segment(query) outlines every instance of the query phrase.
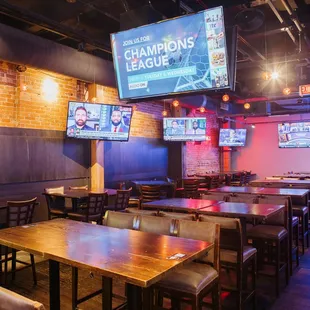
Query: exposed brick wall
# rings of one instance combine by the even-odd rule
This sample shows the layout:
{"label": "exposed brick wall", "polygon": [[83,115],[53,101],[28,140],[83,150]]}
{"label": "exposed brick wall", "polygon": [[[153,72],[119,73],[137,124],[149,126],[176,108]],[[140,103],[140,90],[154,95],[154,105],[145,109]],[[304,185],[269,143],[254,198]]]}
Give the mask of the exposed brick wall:
{"label": "exposed brick wall", "polygon": [[207,114],[195,115],[196,117],[202,116],[206,116],[207,121],[206,130],[206,134],[209,140],[199,143],[192,142],[188,142],[184,145],[183,152],[183,176],[185,177],[189,175],[198,174],[215,171],[217,172],[220,170],[219,151],[218,142],[219,126],[216,115],[209,113],[205,113]]}
{"label": "exposed brick wall", "polygon": [[[77,79],[46,71],[30,68],[21,73],[16,70],[16,65],[0,62],[0,107],[1,109],[0,126],[5,127],[12,127],[42,129],[48,129],[65,131],[66,127],[67,104],[69,100],[89,101],[93,98],[88,98],[88,84]],[[162,103],[150,102],[136,104],[136,109],[133,114],[131,132],[131,136],[145,137],[150,138],[162,138],[162,118],[161,113],[163,109]],[[117,89],[98,85],[96,96],[100,103],[121,104],[118,99]],[[46,77],[58,83],[58,94],[57,98],[54,102],[50,102],[45,99],[42,90],[42,84]],[[27,85],[27,90],[23,89],[23,85]]]}

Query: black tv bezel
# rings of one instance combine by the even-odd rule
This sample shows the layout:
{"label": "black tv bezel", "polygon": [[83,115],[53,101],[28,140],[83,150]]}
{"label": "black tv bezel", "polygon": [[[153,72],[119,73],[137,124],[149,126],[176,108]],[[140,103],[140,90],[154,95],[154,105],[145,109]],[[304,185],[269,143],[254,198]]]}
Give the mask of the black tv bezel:
{"label": "black tv bezel", "polygon": [[[230,79],[232,78],[230,76],[231,72],[229,62],[229,58],[227,46],[226,29],[225,25],[224,8],[223,6],[212,7],[212,8],[189,14],[172,18],[167,19],[160,21],[126,30],[113,33],[110,34],[110,40],[112,52],[113,65],[115,74],[114,74],[117,87],[119,100],[123,101],[132,102],[136,102],[143,99],[149,99],[171,98],[176,96],[189,95],[195,93],[195,94],[204,93],[207,91],[215,91],[228,90],[232,88]],[[197,15],[203,12],[213,10],[218,8],[221,8],[223,12],[223,27],[225,31],[225,35],[224,37],[225,41],[226,63],[227,73],[228,79],[228,83],[227,87],[213,88],[207,88],[196,90],[187,91],[181,92],[176,92],[162,93],[155,95],[146,96],[128,97],[120,98],[119,86],[116,67],[115,62],[113,47],[113,43],[112,36],[120,33],[127,32],[133,29],[137,29],[151,26],[167,22],[174,20],[189,17],[187,16]]]}
{"label": "black tv bezel", "polygon": [[[244,147],[246,146],[247,136],[247,128],[220,128],[219,133],[219,147]],[[235,130],[233,131],[240,130],[245,130],[246,134],[245,140],[243,145],[220,145],[220,134],[222,130]]]}
{"label": "black tv bezel", "polygon": [[309,146],[298,146],[288,147],[280,146],[279,135],[279,125],[285,124],[302,123],[306,123],[306,122],[310,123],[310,121],[287,121],[283,122],[277,124],[278,142],[278,148],[281,149],[306,149],[310,148],[310,143]]}
{"label": "black tv bezel", "polygon": [[[72,139],[85,140],[96,140],[112,142],[128,142],[129,140],[130,135],[132,118],[133,114],[133,108],[132,106],[124,105],[111,104],[101,103],[82,102],[78,101],[68,101],[67,111],[66,132],[66,138]],[[69,111],[69,107],[70,103],[80,103],[82,107],[84,104],[99,105],[111,106],[115,106],[122,107],[127,109],[130,108],[131,110],[131,115],[128,133],[128,137],[127,140],[114,140],[103,138],[85,138],[73,136],[68,136],[68,123]]]}
{"label": "black tv bezel", "polygon": [[[207,118],[205,117],[196,117],[188,116],[190,117],[184,116],[186,117],[164,117],[163,120],[163,127],[162,125],[163,131],[163,141],[166,142],[203,142],[208,140],[204,139],[206,140],[197,140],[189,139],[171,140],[165,140],[164,137],[165,137],[164,130],[164,120],[169,119],[177,119],[175,120],[182,119],[205,119],[206,121],[206,126],[207,124]],[[206,138],[207,127],[205,130],[205,136]]]}

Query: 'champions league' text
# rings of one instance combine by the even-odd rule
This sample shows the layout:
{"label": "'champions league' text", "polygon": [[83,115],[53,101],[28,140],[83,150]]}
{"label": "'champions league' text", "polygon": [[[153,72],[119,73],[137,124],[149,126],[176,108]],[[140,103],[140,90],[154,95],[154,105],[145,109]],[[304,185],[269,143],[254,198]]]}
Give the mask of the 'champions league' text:
{"label": "'champions league' text", "polygon": [[126,71],[129,72],[134,71],[138,71],[142,69],[148,69],[156,67],[167,66],[169,65],[168,53],[172,53],[177,51],[181,51],[181,49],[189,49],[194,47],[194,37],[190,37],[186,38],[177,40],[173,40],[168,42],[160,43],[144,47],[127,49],[124,54],[126,61]]}

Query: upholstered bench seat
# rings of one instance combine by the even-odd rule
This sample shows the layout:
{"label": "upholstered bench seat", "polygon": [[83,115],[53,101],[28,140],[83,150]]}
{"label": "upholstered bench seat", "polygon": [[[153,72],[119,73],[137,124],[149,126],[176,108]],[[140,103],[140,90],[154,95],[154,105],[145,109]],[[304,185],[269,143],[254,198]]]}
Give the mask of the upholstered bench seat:
{"label": "upholstered bench seat", "polygon": [[258,225],[256,226],[255,226],[247,232],[247,237],[251,239],[252,238],[275,239],[281,239],[286,236],[288,232],[287,231],[284,227],[280,226],[264,225]]}

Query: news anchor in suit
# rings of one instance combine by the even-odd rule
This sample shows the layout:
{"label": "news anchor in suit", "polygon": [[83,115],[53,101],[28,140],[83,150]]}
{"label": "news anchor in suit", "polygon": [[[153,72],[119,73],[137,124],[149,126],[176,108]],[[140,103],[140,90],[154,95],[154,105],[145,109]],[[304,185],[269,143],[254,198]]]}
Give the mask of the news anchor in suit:
{"label": "news anchor in suit", "polygon": [[67,131],[70,136],[74,135],[76,130],[83,130],[94,131],[95,129],[91,127],[86,124],[87,120],[87,110],[82,106],[80,106],[76,108],[75,113],[75,124],[71,126],[68,127]]}
{"label": "news anchor in suit", "polygon": [[113,110],[112,114],[111,115],[111,123],[109,126],[102,128],[102,131],[109,132],[121,132],[128,133],[128,127],[123,124],[122,121],[122,115],[121,111],[117,110]]}
{"label": "news anchor in suit", "polygon": [[192,129],[187,129],[186,134],[196,134],[198,135],[205,134],[206,130],[204,130],[200,128],[199,129],[198,123],[197,121],[193,121],[192,125]]}

